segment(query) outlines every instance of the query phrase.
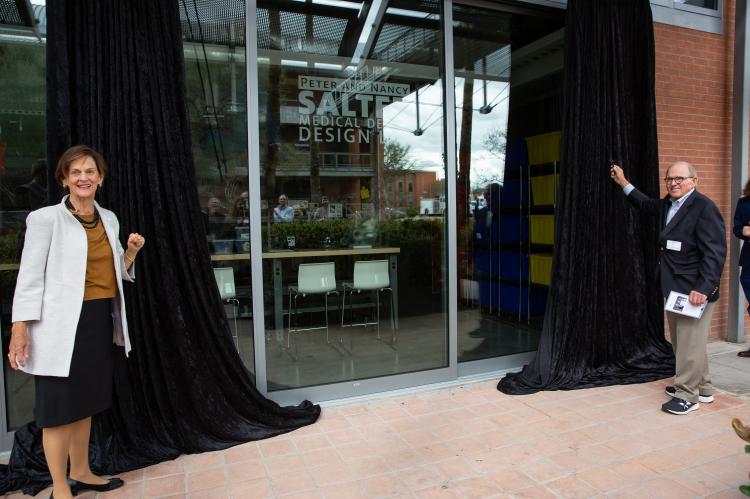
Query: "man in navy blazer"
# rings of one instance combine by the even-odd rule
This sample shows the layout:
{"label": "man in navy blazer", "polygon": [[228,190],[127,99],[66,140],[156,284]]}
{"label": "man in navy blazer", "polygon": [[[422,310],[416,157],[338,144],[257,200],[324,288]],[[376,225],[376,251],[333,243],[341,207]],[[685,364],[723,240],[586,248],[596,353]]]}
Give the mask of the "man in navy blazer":
{"label": "man in navy blazer", "polygon": [[612,166],[611,177],[623,190],[630,202],[639,209],[656,214],[660,217],[660,231],[658,239],[660,284],[665,300],[672,291],[688,295],[690,304],[698,306],[707,303],[700,320],[668,311],[667,316],[676,362],[675,384],[666,388],[666,393],[672,398],[662,406],[663,411],[675,414],[686,414],[699,408],[700,402],[713,403],[713,390],[709,374],[706,347],[714,306],[719,297],[719,286],[726,255],[726,228],[720,212],[713,201],[696,190],[698,178],[696,169],[689,163],[681,161],[674,164],[667,170],[665,179],[668,195],[661,199],[652,199],[636,189],[625,177],[622,168],[616,164]]}

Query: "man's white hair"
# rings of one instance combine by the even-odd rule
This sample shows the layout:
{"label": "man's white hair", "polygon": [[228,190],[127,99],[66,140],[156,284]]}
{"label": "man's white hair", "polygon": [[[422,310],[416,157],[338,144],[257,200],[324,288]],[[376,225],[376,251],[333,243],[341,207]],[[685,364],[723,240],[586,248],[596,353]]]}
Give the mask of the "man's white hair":
{"label": "man's white hair", "polygon": [[672,168],[676,166],[680,166],[684,165],[688,167],[688,169],[690,177],[696,177],[697,179],[698,174],[697,170],[692,163],[690,163],[686,161],[677,161],[668,168],[667,172],[669,172]]}

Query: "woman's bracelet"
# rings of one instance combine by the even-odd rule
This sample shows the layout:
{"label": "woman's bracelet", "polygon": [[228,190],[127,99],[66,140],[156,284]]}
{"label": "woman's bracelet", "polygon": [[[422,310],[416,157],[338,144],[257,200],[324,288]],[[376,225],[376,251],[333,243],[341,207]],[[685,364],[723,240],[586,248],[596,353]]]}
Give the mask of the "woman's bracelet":
{"label": "woman's bracelet", "polygon": [[127,250],[124,254],[126,260],[130,262],[131,264],[134,263],[134,258],[136,257],[132,257],[128,254]]}

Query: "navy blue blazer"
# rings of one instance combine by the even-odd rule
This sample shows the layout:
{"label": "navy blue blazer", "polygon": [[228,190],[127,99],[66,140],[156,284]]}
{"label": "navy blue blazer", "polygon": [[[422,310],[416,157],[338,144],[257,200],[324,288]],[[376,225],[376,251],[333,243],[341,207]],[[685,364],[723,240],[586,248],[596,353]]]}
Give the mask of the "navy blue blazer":
{"label": "navy blue blazer", "polygon": [[738,200],[734,214],[733,231],[734,235],[745,242],[742,247],[739,259],[739,266],[745,267],[750,265],[750,247],[749,238],[742,235],[743,226],[750,225],[750,197],[743,196]]}
{"label": "navy blue blazer", "polygon": [[659,250],[659,269],[662,292],[665,298],[673,291],[688,295],[693,289],[707,296],[710,303],[718,300],[720,280],[726,256],[726,228],[720,212],[714,203],[707,197],[696,190],[688,197],[669,223],[665,225],[666,216],[671,204],[668,196],[660,199],[650,198],[635,188],[627,197],[632,204],[645,211],[658,214],[661,222],[658,240]]}

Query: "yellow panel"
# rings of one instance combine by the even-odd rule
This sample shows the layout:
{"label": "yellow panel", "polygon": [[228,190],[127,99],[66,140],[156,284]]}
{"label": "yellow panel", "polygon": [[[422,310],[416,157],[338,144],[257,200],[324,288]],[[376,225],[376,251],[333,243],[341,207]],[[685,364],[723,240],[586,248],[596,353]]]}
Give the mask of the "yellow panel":
{"label": "yellow panel", "polygon": [[552,254],[530,254],[530,279],[532,283],[550,286],[552,264]]}
{"label": "yellow panel", "polygon": [[529,165],[542,164],[560,160],[560,131],[543,134],[529,137],[526,138],[529,162]]}
{"label": "yellow panel", "polygon": [[544,175],[542,176],[531,177],[531,184],[533,204],[536,206],[555,205],[555,184],[557,175]]}
{"label": "yellow panel", "polygon": [[530,215],[530,226],[531,244],[554,244],[554,215]]}

